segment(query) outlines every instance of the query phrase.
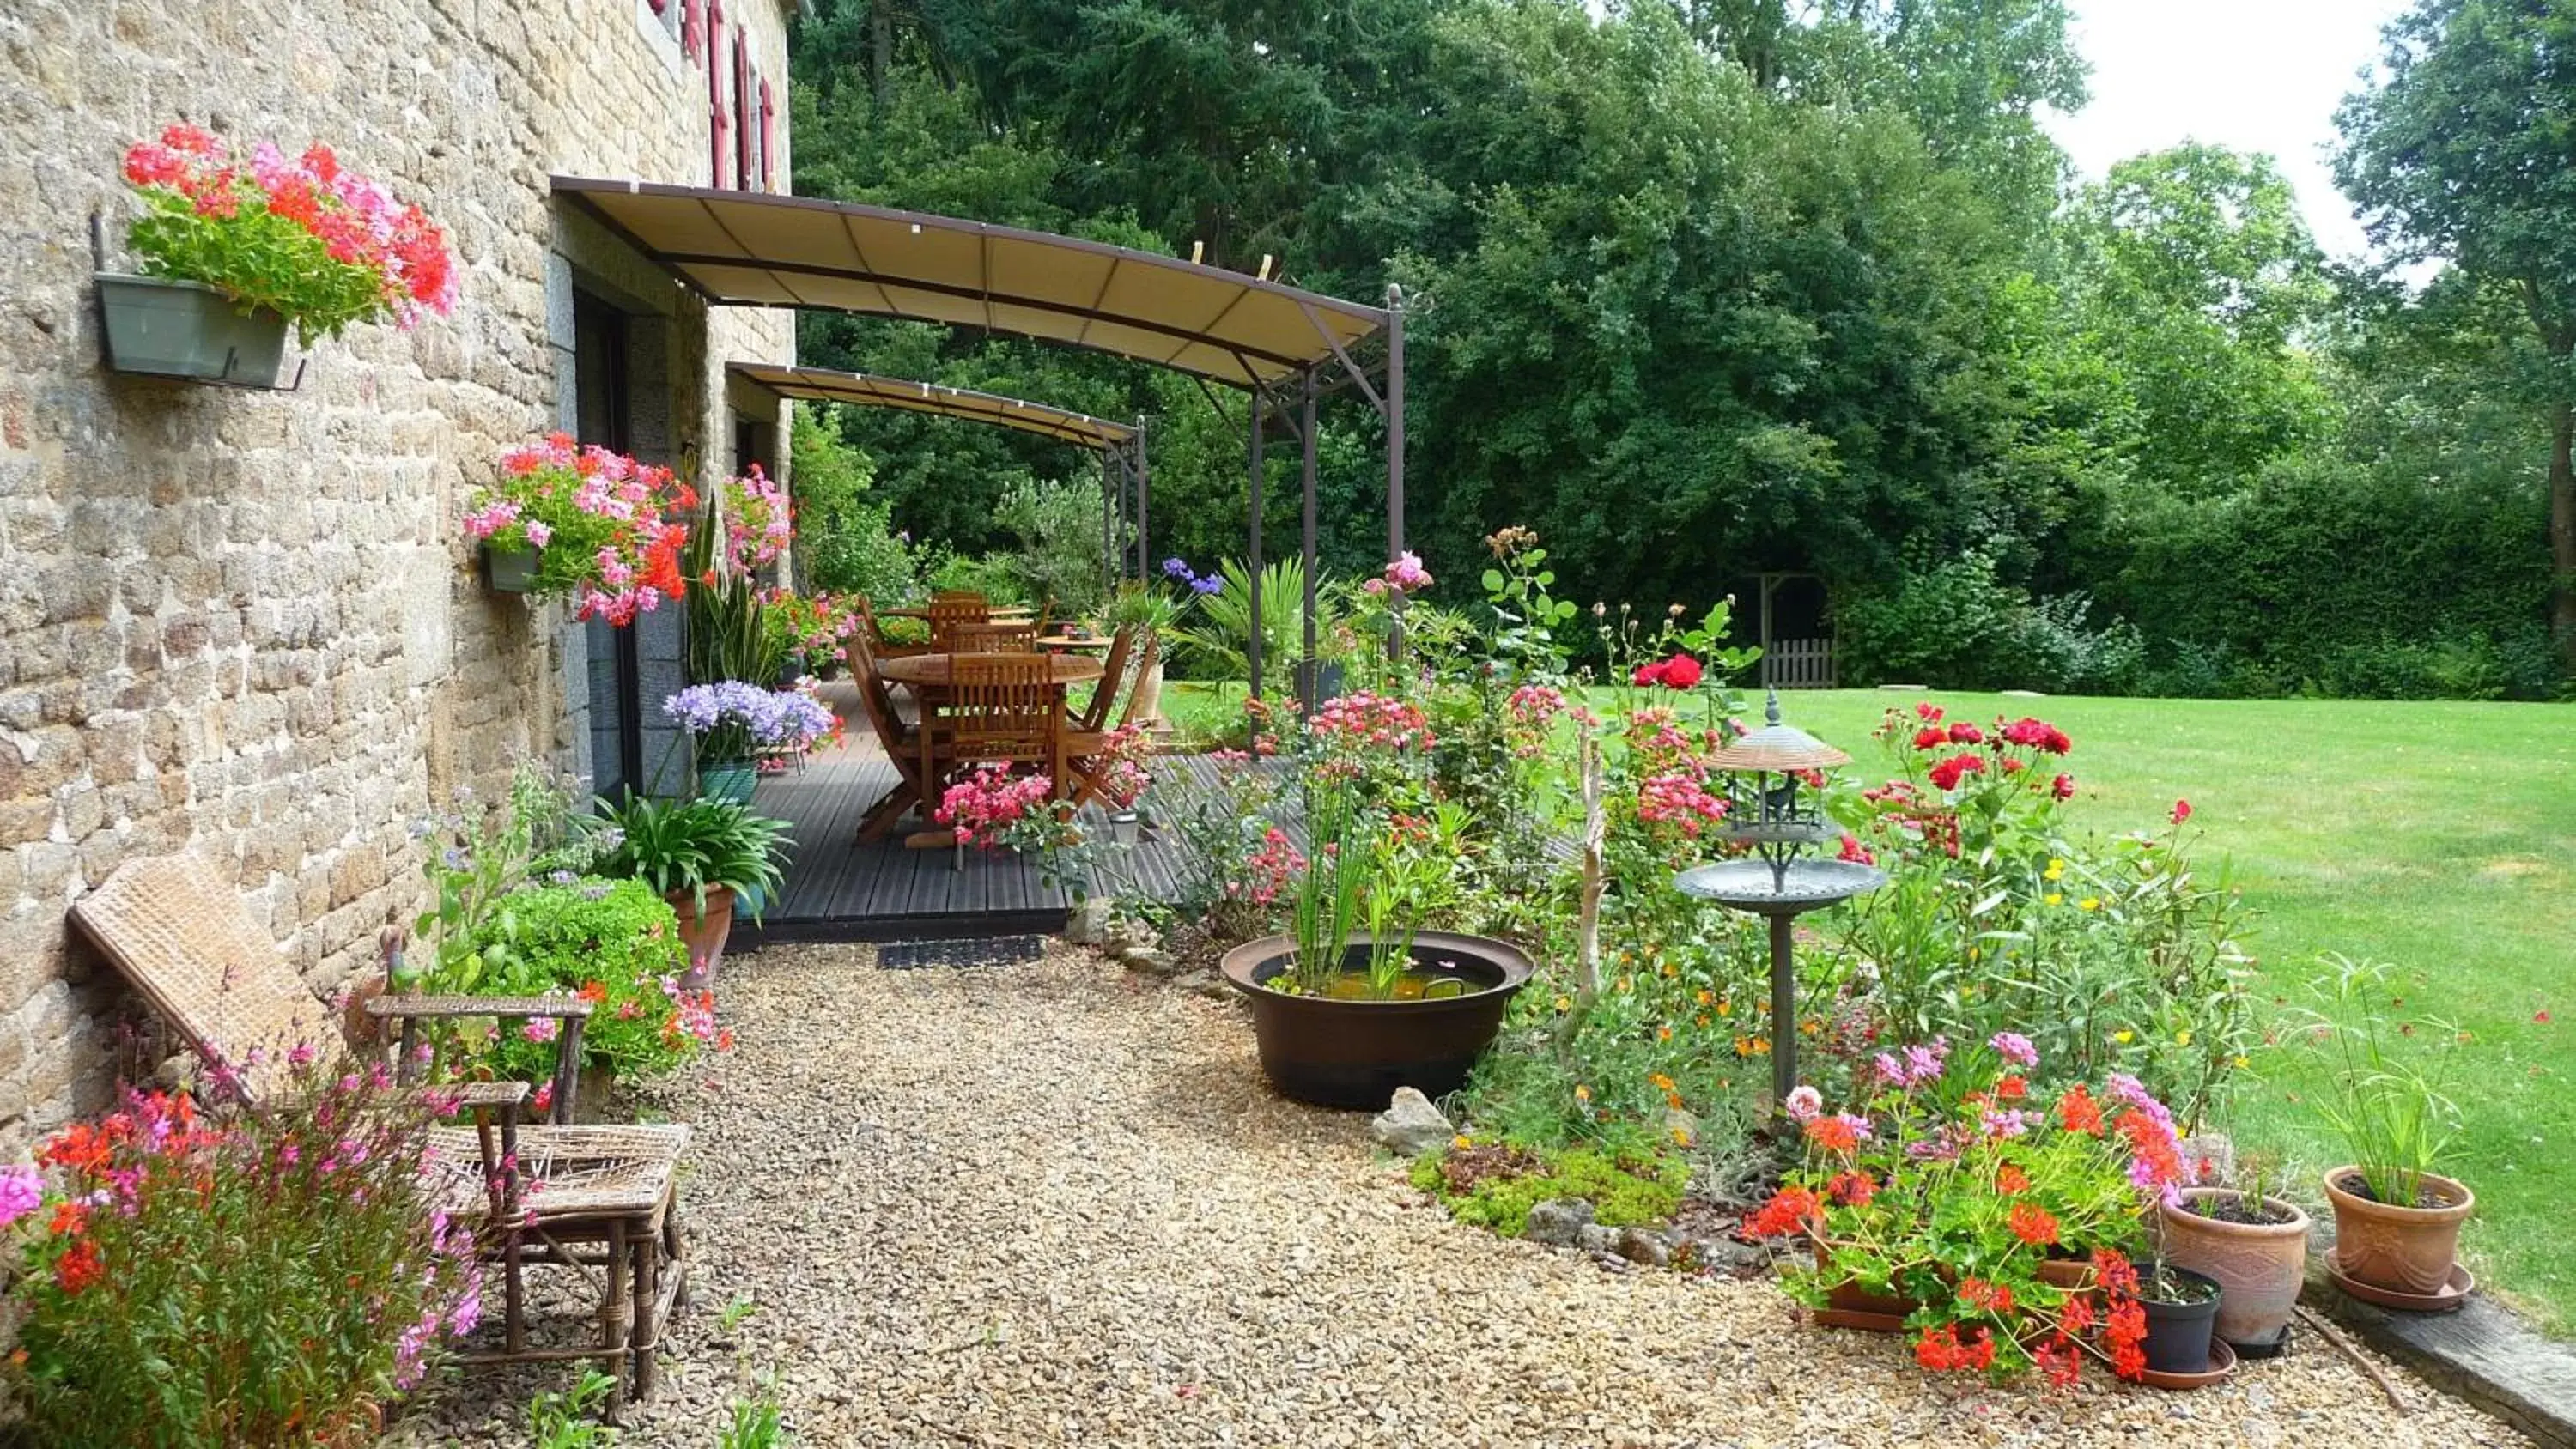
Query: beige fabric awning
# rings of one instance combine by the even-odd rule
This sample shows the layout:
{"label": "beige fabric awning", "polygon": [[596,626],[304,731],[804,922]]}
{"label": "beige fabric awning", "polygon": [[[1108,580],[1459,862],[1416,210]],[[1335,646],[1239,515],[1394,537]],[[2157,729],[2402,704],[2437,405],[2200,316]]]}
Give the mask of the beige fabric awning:
{"label": "beige fabric awning", "polygon": [[581,207],[714,304],[822,309],[971,327],[1113,353],[1241,387],[1265,384],[1350,355],[1351,347],[1387,325],[1388,312],[1236,273],[1101,243],[904,211],[763,193],[556,176],[554,193]]}
{"label": "beige fabric awning", "polygon": [[1010,428],[1105,452],[1125,445],[1137,433],[1134,427],[1075,412],[988,393],[862,373],[755,362],[730,362],[728,373],[785,397],[869,407],[901,409]]}

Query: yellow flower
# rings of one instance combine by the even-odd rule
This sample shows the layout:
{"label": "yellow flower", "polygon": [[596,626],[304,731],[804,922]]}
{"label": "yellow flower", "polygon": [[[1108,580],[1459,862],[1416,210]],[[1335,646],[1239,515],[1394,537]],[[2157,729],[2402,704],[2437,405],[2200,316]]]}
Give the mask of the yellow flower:
{"label": "yellow flower", "polygon": [[2175,1039],[2177,1045],[2187,1047],[2191,1044],[2193,1033],[2187,1028],[2177,1032]]}
{"label": "yellow flower", "polygon": [[1686,1147],[1692,1144],[1692,1136],[1686,1127],[1676,1126],[1672,1130],[1672,1134],[1677,1144]]}
{"label": "yellow flower", "polygon": [[2113,1033],[2114,1042],[2124,1045],[2131,1043],[2134,1039],[2134,1033],[2126,1028]]}
{"label": "yellow flower", "polygon": [[1588,1103],[1592,1096],[1588,1085],[1578,1084],[1573,1091],[1578,1102]]}
{"label": "yellow flower", "polygon": [[2250,1067],[2250,1058],[2242,1053],[2232,1057],[2232,1066],[2238,1069],[2244,1069]]}
{"label": "yellow flower", "polygon": [[1573,1003],[1569,996],[1561,995],[1555,999],[1555,1010],[1560,1014],[1569,1012]]}
{"label": "yellow flower", "polygon": [[1676,965],[1667,962],[1661,968],[1662,975],[1668,979],[1677,977],[1678,969]]}
{"label": "yellow flower", "polygon": [[1704,1006],[1711,1004],[1713,1000],[1713,994],[1710,990],[1703,988],[1696,993],[1697,1003]]}
{"label": "yellow flower", "polygon": [[1702,1028],[1708,1028],[1712,1023],[1711,1018],[1705,1014],[1700,1014],[1694,1018],[1695,1025]]}
{"label": "yellow flower", "polygon": [[1453,1147],[1460,1149],[1466,1149],[1473,1146],[1473,1140],[1471,1136],[1466,1134],[1459,1134],[1453,1138]]}
{"label": "yellow flower", "polygon": [[2051,906],[2060,905],[2063,901],[2063,893],[2051,892],[2044,896],[2044,904]]}
{"label": "yellow flower", "polygon": [[1623,974],[1616,980],[1616,989],[1622,993],[1627,993],[1631,991],[1633,983],[1633,978]]}
{"label": "yellow flower", "polygon": [[1731,1001],[1723,1001],[1718,1004],[1717,1012],[1720,1017],[1731,1015]]}
{"label": "yellow flower", "polygon": [[1659,1026],[1657,1032],[1658,1042],[1670,1040],[1673,1034],[1670,1026]]}
{"label": "yellow flower", "polygon": [[2065,871],[2065,861],[2061,858],[2052,858],[2044,873],[2044,879],[2053,882],[2061,879]]}
{"label": "yellow flower", "polygon": [[2088,912],[2100,910],[2101,901],[2095,897],[2087,897],[2078,902],[2080,909]]}

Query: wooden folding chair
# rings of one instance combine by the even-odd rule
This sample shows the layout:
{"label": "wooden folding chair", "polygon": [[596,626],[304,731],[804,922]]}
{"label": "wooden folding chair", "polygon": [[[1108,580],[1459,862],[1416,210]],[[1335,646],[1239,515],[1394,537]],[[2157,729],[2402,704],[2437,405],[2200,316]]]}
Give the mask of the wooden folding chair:
{"label": "wooden folding chair", "polygon": [[[1077,809],[1092,802],[1099,794],[1106,765],[1096,757],[1106,748],[1109,731],[1095,727],[1069,730],[1063,737],[1063,752],[1076,780],[1070,797]],[[1099,690],[1085,716],[1106,718],[1107,706],[1102,702],[1113,697],[1120,679],[1116,663],[1120,640],[1112,642],[1111,665],[1105,671]],[[1149,631],[1134,672],[1140,679],[1158,663],[1159,638]],[[1125,708],[1120,712],[1116,729],[1138,724],[1139,692],[1129,690]]]}
{"label": "wooden folding chair", "polygon": [[869,650],[876,658],[896,658],[931,652],[933,646],[928,641],[905,643],[894,641],[887,633],[882,621],[875,615],[871,603],[863,594],[856,598],[858,626],[851,637],[853,642],[863,635]]}
{"label": "wooden folding chair", "polygon": [[991,612],[988,601],[981,594],[934,594],[925,610],[928,621],[933,652],[958,653],[948,642],[951,632],[962,625],[981,625],[989,621]]}
{"label": "wooden folding chair", "polygon": [[[402,1023],[405,1072],[419,1019],[560,1019],[553,1125],[518,1126],[523,1083],[465,1084],[458,1097],[478,1114],[476,1127],[432,1129],[435,1206],[477,1227],[482,1258],[504,1270],[503,1348],[461,1356],[467,1364],[598,1359],[614,1373],[610,1412],[652,1392],[657,1327],[685,1297],[686,1274],[677,1210],[677,1165],[690,1136],[686,1126],[569,1126],[581,1031],[592,1006],[578,998],[386,995],[367,1003],[369,1017]],[[358,1061],[335,1021],[228,886],[201,860],[185,854],[129,861],[71,907],[71,918],[170,1025],[254,1108],[292,1091],[291,1050],[310,1046],[326,1061]],[[600,1273],[599,1338],[592,1347],[531,1347],[526,1334],[524,1268],[535,1262]],[[501,1112],[497,1145],[485,1117],[494,1107]]]}
{"label": "wooden folding chair", "polygon": [[1035,625],[1022,623],[998,623],[988,622],[953,625],[948,632],[943,652],[953,654],[1026,654],[1036,652],[1039,633]]}
{"label": "wooden folding chair", "polygon": [[1072,719],[1070,727],[1074,732],[1097,733],[1104,729],[1110,712],[1122,691],[1126,661],[1140,626],[1131,625],[1120,628],[1114,635],[1104,660],[1102,677],[1084,709]]}
{"label": "wooden folding chair", "polygon": [[925,784],[934,788],[950,775],[990,762],[1028,764],[1046,772],[1059,798],[1068,787],[1059,689],[1052,681],[1052,661],[1041,654],[951,654],[949,686],[933,717],[926,714],[918,747]]}
{"label": "wooden folding chair", "polygon": [[916,731],[902,723],[889,687],[879,671],[877,658],[867,640],[852,638],[852,666],[863,710],[878,742],[898,776],[896,786],[867,810],[855,837],[862,842],[881,838],[917,806],[926,815],[934,802],[924,787],[924,762],[917,750],[921,742]]}

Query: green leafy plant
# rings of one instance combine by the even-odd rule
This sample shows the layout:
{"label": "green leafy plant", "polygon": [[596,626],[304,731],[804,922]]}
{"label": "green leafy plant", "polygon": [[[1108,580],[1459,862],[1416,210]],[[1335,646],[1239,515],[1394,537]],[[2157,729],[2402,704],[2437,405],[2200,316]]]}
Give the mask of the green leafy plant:
{"label": "green leafy plant", "polygon": [[[443,1338],[470,1331],[480,1314],[472,1232],[445,1220],[422,1195],[427,1134],[442,1103],[396,1092],[385,1069],[345,1076],[299,1045],[288,1098],[265,1110],[202,1118],[187,1096],[131,1094],[115,1115],[66,1127],[39,1146],[36,1167],[0,1168],[0,1228],[9,1228],[18,1270],[9,1293],[19,1349],[5,1369],[30,1442],[71,1449],[192,1449],[203,1444],[283,1449],[351,1442],[369,1413],[420,1384]],[[215,1096],[234,1078],[217,1068]]]}
{"label": "green leafy plant", "polygon": [[[577,880],[523,889],[513,900],[515,958],[509,968],[485,980],[484,991],[508,995],[572,994],[594,1004],[581,1036],[582,1063],[630,1080],[673,1069],[719,1038],[711,1014],[697,1010],[675,984],[689,964],[672,906],[641,880]],[[546,1083],[557,1063],[553,1023],[532,1020],[515,1032],[498,1033],[478,1054],[502,1079]]]}
{"label": "green leafy plant", "polygon": [[1506,1142],[1479,1147],[1472,1138],[1454,1154],[1427,1153],[1412,1166],[1411,1181],[1417,1189],[1438,1195],[1457,1220],[1515,1238],[1525,1233],[1530,1207],[1553,1199],[1581,1199],[1593,1204],[1593,1221],[1605,1226],[1649,1225],[1669,1218],[1679,1206],[1690,1171],[1681,1159],[1644,1151],[1593,1146],[1531,1150]]}
{"label": "green leafy plant", "polygon": [[2309,984],[2317,1007],[2301,1008],[2288,1044],[2305,1062],[2313,1112],[2344,1144],[2373,1199],[2386,1204],[2411,1207],[2419,1204],[2424,1177],[2440,1166],[2459,1127],[2459,1109],[2446,1093],[2453,1055],[2465,1036],[2450,1023],[2429,1019],[2419,1022],[2391,1019],[2403,1006],[2403,993],[2390,990],[2388,967],[2330,954],[2327,973]]}
{"label": "green leafy plant", "polygon": [[789,843],[784,822],[753,813],[741,804],[710,798],[679,800],[633,795],[620,802],[600,801],[586,827],[600,841],[599,874],[640,881],[662,897],[686,893],[700,914],[706,910],[706,891],[719,887],[772,899],[783,883],[782,860]]}
{"label": "green leafy plant", "polygon": [[430,903],[413,921],[413,937],[428,944],[428,953],[406,953],[396,971],[395,987],[467,993],[479,989],[486,977],[509,969],[514,957],[515,922],[510,897],[525,879],[533,854],[533,822],[512,809],[478,809],[470,787],[458,786],[450,810],[415,823],[411,834],[427,844],[422,870],[430,888]]}
{"label": "green leafy plant", "polygon": [[685,595],[688,613],[684,667],[692,684],[740,681],[766,687],[776,682],[786,656],[786,639],[767,625],[765,599],[750,569],[738,562],[719,509],[712,504],[702,507],[692,521],[679,567],[692,584]]}
{"label": "green leafy plant", "polygon": [[774,1385],[764,1382],[759,1392],[751,1398],[734,1402],[718,1442],[719,1449],[769,1449],[790,1442],[783,1429],[780,1406],[775,1395]]}
{"label": "green leafy plant", "polygon": [[571,1391],[542,1391],[532,1399],[527,1413],[532,1449],[600,1449],[617,1441],[618,1431],[597,1421],[596,1417],[617,1384],[613,1378],[594,1367],[586,1367]]}
{"label": "green leafy plant", "polygon": [[[1175,636],[1193,667],[1202,675],[1233,679],[1245,679],[1249,669],[1249,642],[1253,634],[1250,573],[1242,560],[1228,559],[1221,564],[1223,588],[1196,596],[1197,624],[1178,630]],[[1305,577],[1302,561],[1292,555],[1264,566],[1260,581],[1264,695],[1283,686],[1302,651]],[[1341,595],[1334,586],[1318,581],[1318,631],[1330,632],[1341,613]]]}

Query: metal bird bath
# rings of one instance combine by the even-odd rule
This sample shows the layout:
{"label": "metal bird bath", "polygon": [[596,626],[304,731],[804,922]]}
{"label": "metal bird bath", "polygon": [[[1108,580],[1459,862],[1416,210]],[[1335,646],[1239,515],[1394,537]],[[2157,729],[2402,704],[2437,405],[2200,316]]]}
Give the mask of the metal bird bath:
{"label": "metal bird bath", "polygon": [[1689,896],[1767,918],[1769,923],[1773,1105],[1777,1111],[1797,1084],[1795,1056],[1798,1030],[1793,940],[1794,918],[1878,888],[1888,877],[1873,866],[1845,860],[1809,858],[1807,853],[1840,836],[1821,806],[1822,771],[1848,763],[1848,755],[1783,722],[1776,690],[1767,697],[1765,726],[1717,752],[1712,766],[1729,777],[1727,816],[1712,833],[1718,840],[1750,848],[1747,855],[1692,867],[1676,876],[1675,887]]}

